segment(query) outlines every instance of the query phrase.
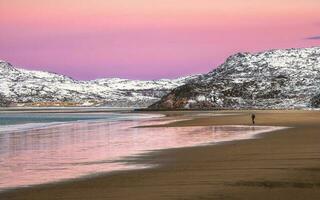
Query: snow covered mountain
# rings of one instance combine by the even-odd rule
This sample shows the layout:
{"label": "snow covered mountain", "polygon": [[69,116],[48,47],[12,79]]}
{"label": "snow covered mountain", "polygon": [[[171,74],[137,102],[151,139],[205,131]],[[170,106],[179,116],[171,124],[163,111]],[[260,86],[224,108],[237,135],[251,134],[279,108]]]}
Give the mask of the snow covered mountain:
{"label": "snow covered mountain", "polygon": [[41,106],[51,105],[68,106],[76,105],[99,106],[115,106],[124,107],[133,106],[142,107],[147,106],[157,101],[163,96],[168,93],[173,89],[197,77],[193,76],[171,80],[165,79],[153,81],[144,81],[120,79],[116,78],[105,79],[101,79],[90,81],[78,81],[66,76],[56,74],[47,72],[26,70],[14,67],[9,63],[4,61],[0,61],[0,106],[5,106],[15,104]]}
{"label": "snow covered mountain", "polygon": [[238,53],[228,58],[225,63],[209,73],[173,90],[172,92],[165,96],[158,102],[149,107],[151,109],[218,109],[229,108],[233,109],[246,108],[257,108],[265,109],[269,108],[276,109],[305,108],[311,108],[320,107],[320,47],[312,47],[314,48],[278,50],[273,50],[254,54],[248,53]]}

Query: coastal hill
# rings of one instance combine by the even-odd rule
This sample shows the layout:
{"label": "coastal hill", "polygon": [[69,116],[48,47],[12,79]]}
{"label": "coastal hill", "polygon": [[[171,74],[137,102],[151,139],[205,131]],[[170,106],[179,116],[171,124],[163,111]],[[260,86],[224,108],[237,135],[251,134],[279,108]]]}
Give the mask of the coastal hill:
{"label": "coastal hill", "polygon": [[312,47],[314,48],[274,50],[254,54],[248,53],[238,53],[228,58],[225,63],[220,66],[216,69],[190,82],[175,89],[164,97],[158,102],[150,106],[149,109],[244,109],[248,108],[267,109],[288,109],[311,108],[316,108],[320,106],[320,47]]}
{"label": "coastal hill", "polygon": [[316,108],[320,107],[320,47],[312,47],[314,48],[274,50],[254,54],[248,53],[239,53],[229,57],[224,64],[207,74],[190,76],[171,80],[165,79],[150,81],[131,80],[115,78],[110,78],[87,81],[79,81],[66,76],[48,72],[27,70],[16,67],[5,61],[0,61],[0,106],[99,106],[122,107],[149,107],[149,109],[247,109],[273,109]]}
{"label": "coastal hill", "polygon": [[102,106],[125,107],[144,107],[150,105],[158,100],[173,89],[197,77],[197,75],[175,79],[174,80],[164,79],[152,81],[131,80],[115,78],[100,79],[89,81],[78,81],[66,76],[48,72],[27,70],[16,67],[5,61],[0,61],[0,106],[8,106],[12,105],[25,106]]}

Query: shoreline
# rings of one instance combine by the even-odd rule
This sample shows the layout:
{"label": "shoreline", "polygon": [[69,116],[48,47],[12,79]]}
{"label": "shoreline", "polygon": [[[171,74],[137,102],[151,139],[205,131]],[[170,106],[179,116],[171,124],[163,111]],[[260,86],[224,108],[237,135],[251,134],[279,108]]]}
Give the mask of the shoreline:
{"label": "shoreline", "polygon": [[[141,194],[146,194],[153,199],[166,199],[162,195],[150,194],[151,191],[157,191],[166,188],[163,192],[170,194],[168,199],[175,199],[187,197],[193,200],[192,196],[197,194],[205,196],[207,193],[199,193],[203,190],[208,192],[207,186],[199,187],[193,183],[196,179],[189,179],[184,181],[179,174],[186,175],[190,175],[188,167],[194,168],[194,174],[202,174],[204,165],[199,166],[191,161],[204,159],[209,160],[214,158],[207,155],[218,155],[219,158],[237,157],[238,152],[229,150],[239,146],[245,149],[240,152],[245,152],[249,145],[253,146],[257,145],[257,148],[269,148],[277,143],[276,138],[284,138],[290,142],[290,133],[313,128],[313,132],[319,130],[319,122],[320,113],[315,111],[260,111],[257,115],[258,125],[290,125],[291,129],[279,130],[271,132],[258,134],[258,138],[225,142],[220,144],[172,149],[157,150],[125,160],[127,163],[136,164],[157,165],[158,166],[146,169],[115,172],[110,174],[103,174],[83,179],[72,180],[61,183],[52,183],[28,188],[16,189],[5,191],[0,193],[0,199],[45,199],[55,199],[49,196],[57,193],[62,194],[62,199],[70,197],[80,199],[88,199],[88,195],[93,196],[97,199],[124,199],[122,190],[135,194],[133,199],[146,199]],[[257,189],[260,192],[265,192],[271,188],[283,190],[293,189],[294,190],[303,188],[310,189],[317,188],[318,178],[314,184],[309,182],[296,182],[258,181],[254,182],[244,179],[244,180],[228,184],[219,184],[219,180],[215,184],[220,185],[213,189],[215,195],[223,195],[220,190],[224,188],[229,188],[232,193],[239,195],[243,191],[239,187],[245,190]],[[247,117],[248,111],[240,111],[238,115],[213,117],[199,117],[189,120],[180,121],[165,125],[154,126],[156,127],[172,127],[204,125],[248,125]],[[170,191],[169,187],[159,186],[159,183],[166,182],[174,182],[178,180],[194,186],[190,190],[184,194],[180,192],[179,188],[184,188],[183,184],[175,185],[175,192]],[[133,185],[139,181],[146,182],[151,182],[156,186],[150,191]],[[228,176],[220,173],[205,170],[208,177],[202,177],[201,182],[208,182],[212,181],[211,173],[221,176]],[[189,114],[191,113],[161,112],[169,116]],[[150,179],[143,180],[143,177],[153,177],[159,173],[166,178],[158,177],[154,180]],[[270,147],[256,144],[257,143],[264,143],[271,139]],[[255,159],[247,159],[242,162],[252,165]],[[208,168],[212,167],[217,168],[218,163],[209,163]],[[174,173],[173,177],[163,174],[163,172]],[[282,197],[286,198],[287,192],[281,192]],[[320,149],[313,147],[318,153],[320,158]],[[319,135],[312,133],[312,137],[319,138]],[[79,188],[85,188],[86,193],[81,192]],[[97,190],[102,193],[99,195],[92,192]],[[226,182],[233,182],[229,179],[222,179]],[[118,188],[113,184],[113,180],[117,182]],[[258,194],[255,190],[249,196]],[[301,187],[294,187],[296,183],[301,185]],[[271,176],[267,174],[264,174],[266,179]],[[278,116],[290,116],[285,119]],[[191,154],[190,158],[186,157],[185,154]],[[122,182],[127,179],[131,177],[130,181]],[[184,169],[178,173],[176,169]],[[251,150],[249,155],[255,155]],[[314,166],[309,169],[318,169]],[[320,191],[313,192],[318,195]],[[199,151],[206,155],[198,154]],[[119,187],[124,184],[127,187]],[[197,113],[191,112],[192,116]],[[219,170],[223,170],[220,165]],[[108,192],[112,193],[111,197]],[[228,164],[224,167],[228,168]],[[113,191],[116,187],[117,191]],[[236,187],[237,191],[233,191]],[[231,195],[230,198],[235,196]]]}
{"label": "shoreline", "polygon": [[[114,172],[129,171],[155,167],[152,165],[147,165],[143,163],[137,165],[133,165],[128,164],[127,160],[132,160],[132,158],[139,159],[139,156],[157,151],[172,149],[185,148],[196,146],[205,146],[214,145],[226,142],[233,141],[252,139],[263,133],[286,128],[287,127],[251,126],[211,126],[207,127],[203,126],[190,128],[187,129],[174,127],[168,128],[156,128],[156,125],[168,126],[171,122],[194,119],[198,115],[179,118],[179,117],[166,117],[160,114],[143,114],[139,113],[130,115],[135,117],[126,116],[124,122],[122,117],[116,121],[101,119],[62,122],[54,122],[45,124],[41,123],[23,124],[24,129],[12,132],[10,130],[7,134],[23,132],[27,131],[26,134],[31,134],[42,130],[42,135],[46,135],[47,132],[54,129],[57,130],[70,131],[67,127],[79,126],[81,124],[87,124],[98,123],[95,125],[100,126],[106,123],[110,126],[110,123],[117,122],[112,126],[118,126],[125,127],[126,134],[131,135],[131,133],[142,139],[157,146],[148,146],[144,148],[132,149],[121,156],[115,157],[110,160],[106,157],[101,160],[90,161],[100,163],[105,167],[100,167],[101,171],[68,177],[68,176],[40,182],[41,178],[37,178],[38,171],[32,171],[36,176],[28,176],[34,181],[22,183],[25,178],[27,172],[21,173],[20,177],[15,175],[7,170],[13,180],[21,181],[16,185],[10,184],[12,179],[3,179],[8,181],[7,183],[3,182],[0,185],[0,191],[3,192],[16,189],[35,187],[49,184],[57,184],[74,180],[84,179]],[[208,117],[227,116],[232,114],[210,114],[203,113],[201,117]],[[167,145],[167,141],[174,140],[176,137],[185,142],[170,142]],[[141,135],[146,135],[147,132],[156,132],[156,134],[147,134],[147,137],[141,138]],[[26,128],[27,125],[37,125],[36,127],[30,128]],[[140,126],[131,126],[130,123],[138,123]],[[129,144],[133,143],[137,145],[138,141],[131,140]],[[81,131],[78,129],[78,137],[81,137]],[[164,143],[160,146],[157,144],[160,140]],[[38,163],[34,160],[30,160],[24,163],[33,162]],[[157,139],[155,144],[152,137],[156,137]],[[21,165],[22,163],[16,163],[11,166]],[[61,168],[68,167],[60,163]],[[41,167],[46,169],[46,162]],[[108,165],[115,166],[111,170]],[[31,165],[29,168],[40,167]],[[163,132],[164,136],[157,137]],[[74,167],[74,170],[78,171],[78,167]],[[68,162],[73,163],[71,158]],[[201,130],[201,134],[196,133]],[[30,156],[30,154],[26,154],[25,156]],[[108,148],[112,148],[111,144]],[[140,134],[136,135],[137,131]],[[119,131],[119,134],[124,133]],[[64,140],[69,139],[64,137]],[[109,164],[102,164],[104,163],[111,163]],[[85,126],[81,128],[87,128]],[[54,170],[52,173],[56,173]],[[196,134],[197,136],[193,139]]]}
{"label": "shoreline", "polygon": [[[105,176],[113,175],[113,174],[143,170],[161,167],[162,163],[153,164],[145,163],[144,157],[152,157],[159,153],[163,151],[172,151],[182,149],[187,149],[191,148],[212,146],[219,145],[227,145],[232,143],[236,143],[240,141],[252,140],[259,139],[263,138],[263,135],[291,128],[292,127],[274,127],[264,126],[265,130],[261,130],[262,131],[248,135],[244,138],[228,139],[224,141],[203,143],[190,146],[176,147],[160,149],[151,150],[147,150],[137,154],[130,155],[114,160],[110,160],[111,163],[118,163],[122,165],[126,166],[130,169],[117,170],[104,172],[98,172],[94,174],[90,174],[73,178],[68,178],[56,181],[52,181],[45,183],[17,187],[0,189],[0,199],[1,197],[1,193],[13,192],[25,189],[32,188],[51,186],[80,181],[84,181]],[[227,125],[229,126],[215,126],[217,127],[246,128],[250,126],[242,126],[236,125],[238,126]],[[261,126],[251,126],[249,127],[256,128]],[[144,127],[131,127],[134,128],[146,128]],[[152,126],[152,125],[148,127],[156,127],[156,125]],[[266,130],[268,128],[273,130]],[[165,126],[169,124],[163,124]]]}

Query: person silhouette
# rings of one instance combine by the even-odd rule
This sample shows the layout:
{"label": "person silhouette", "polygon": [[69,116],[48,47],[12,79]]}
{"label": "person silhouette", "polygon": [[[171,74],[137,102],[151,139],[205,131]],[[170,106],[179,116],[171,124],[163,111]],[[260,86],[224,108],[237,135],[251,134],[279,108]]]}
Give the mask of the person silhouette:
{"label": "person silhouette", "polygon": [[252,124],[255,124],[255,118],[256,118],[255,114],[251,114]]}

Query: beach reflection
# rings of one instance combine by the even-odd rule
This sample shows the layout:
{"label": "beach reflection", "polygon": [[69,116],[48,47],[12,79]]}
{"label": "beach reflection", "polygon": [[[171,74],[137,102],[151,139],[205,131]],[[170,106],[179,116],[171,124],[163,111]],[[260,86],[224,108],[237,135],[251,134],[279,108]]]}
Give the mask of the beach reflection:
{"label": "beach reflection", "polygon": [[143,168],[149,166],[136,166],[114,161],[131,155],[135,155],[141,153],[151,150],[185,147],[199,145],[204,145],[217,142],[249,138],[258,133],[272,130],[276,127],[252,127],[230,126],[208,127],[190,127],[168,128],[134,128],[134,127],[147,125],[164,123],[164,121],[155,121],[142,120],[140,121],[104,122],[105,121],[87,122],[80,122],[54,126],[48,128],[15,133],[6,133],[0,134],[0,190],[7,188],[26,186],[50,182],[79,177],[96,173]]}

